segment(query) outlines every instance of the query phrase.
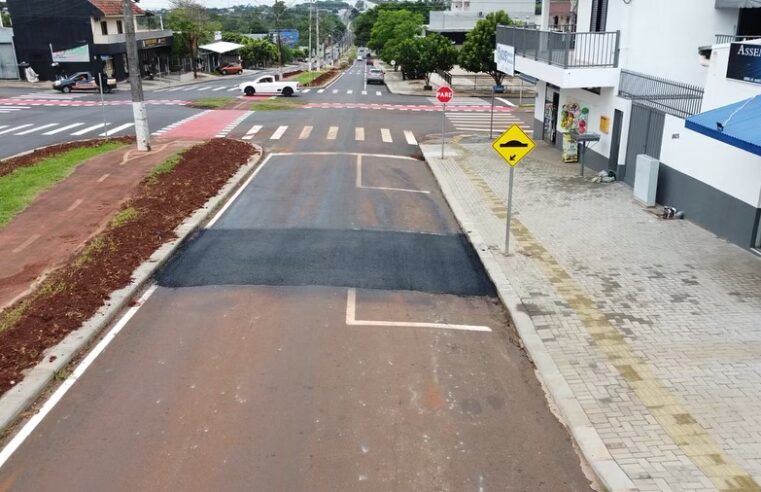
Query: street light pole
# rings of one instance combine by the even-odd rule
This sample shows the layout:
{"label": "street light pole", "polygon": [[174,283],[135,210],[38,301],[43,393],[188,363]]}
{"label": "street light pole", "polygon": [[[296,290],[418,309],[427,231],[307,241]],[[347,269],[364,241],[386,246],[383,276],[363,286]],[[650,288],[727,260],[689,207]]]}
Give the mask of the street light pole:
{"label": "street light pole", "polygon": [[125,29],[125,41],[127,52],[128,68],[132,102],[133,112],[135,123],[137,146],[138,150],[143,151],[150,151],[151,147],[150,140],[150,133],[148,124],[147,115],[139,69],[137,47],[133,14],[131,0],[123,0],[123,10]]}
{"label": "street light pole", "polygon": [[275,23],[277,40],[278,56],[278,80],[282,79],[282,57],[281,34],[279,24],[280,16],[284,10],[284,8],[281,10],[278,6],[283,4],[280,0],[276,0],[273,9],[275,16]]}
{"label": "street light pole", "polygon": [[321,46],[319,30],[319,6],[315,3],[316,26],[316,40],[317,62],[317,71],[319,72],[321,68],[320,50]]}
{"label": "street light pole", "polygon": [[308,71],[311,72],[312,70],[312,14],[313,6],[310,0],[309,7],[309,19],[308,54]]}

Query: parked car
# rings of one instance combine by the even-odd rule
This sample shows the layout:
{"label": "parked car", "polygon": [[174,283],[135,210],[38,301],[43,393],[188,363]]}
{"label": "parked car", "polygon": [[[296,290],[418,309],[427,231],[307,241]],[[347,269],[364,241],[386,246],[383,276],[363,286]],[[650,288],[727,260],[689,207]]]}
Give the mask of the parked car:
{"label": "parked car", "polygon": [[[94,77],[90,72],[79,72],[67,77],[63,77],[57,80],[53,84],[53,88],[64,93],[69,93],[73,91],[80,91],[91,90],[100,91],[98,77]],[[104,82],[103,93],[110,93],[116,86],[116,79],[108,77],[104,74],[102,78]]]}
{"label": "parked car", "polygon": [[250,96],[257,94],[269,94],[282,95],[287,97],[293,95],[298,89],[298,83],[287,81],[276,81],[273,75],[264,75],[252,81],[248,81],[240,84],[239,88],[245,95]]}
{"label": "parked car", "polygon": [[217,67],[217,70],[220,74],[225,75],[236,74],[240,74],[244,71],[240,63],[227,63]]}
{"label": "parked car", "polygon": [[367,78],[367,84],[375,84],[373,83],[381,84],[385,84],[385,74],[383,70],[377,68],[373,68],[368,71]]}

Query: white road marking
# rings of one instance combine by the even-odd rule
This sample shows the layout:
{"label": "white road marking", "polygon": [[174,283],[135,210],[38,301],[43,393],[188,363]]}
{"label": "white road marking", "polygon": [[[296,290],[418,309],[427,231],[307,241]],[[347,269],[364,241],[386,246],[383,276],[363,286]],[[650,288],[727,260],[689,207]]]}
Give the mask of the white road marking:
{"label": "white road marking", "polygon": [[517,105],[504,98],[501,98],[497,97],[496,99],[505,104],[511,107],[517,107]]}
{"label": "white road marking", "polygon": [[[80,136],[90,132],[104,127],[104,123],[99,123],[99,124],[91,126],[73,133],[70,135],[75,136]],[[110,125],[110,123],[105,123],[105,127],[106,126]]]}
{"label": "white road marking", "polygon": [[382,96],[382,95],[381,91],[376,91],[376,96]]}
{"label": "white road marking", "polygon": [[334,89],[332,92],[333,94],[337,94],[338,93],[338,89]]}
{"label": "white road marking", "polygon": [[362,184],[362,160],[363,154],[357,155],[356,168],[356,182],[355,184],[357,188],[378,190],[387,191],[406,192],[411,193],[430,194],[430,191],[424,190],[406,189],[390,187],[371,186],[367,186]]}
{"label": "white road marking", "polygon": [[355,140],[358,141],[364,141],[365,139],[365,135],[364,128],[362,127],[356,127],[355,130]]}
{"label": "white road marking", "polygon": [[322,94],[325,90],[326,89],[321,89],[317,90],[318,95],[319,94]]}
{"label": "white road marking", "polygon": [[134,126],[134,122],[130,123],[127,123],[114,128],[110,129],[105,132],[99,134],[99,136],[108,136],[113,135],[121,131],[130,127]]}
{"label": "white road marking", "polygon": [[277,130],[274,132],[270,138],[272,140],[279,140],[285,132],[287,130],[288,126],[279,126]]}
{"label": "white road marking", "polygon": [[69,212],[74,210],[81,205],[82,202],[83,204],[83,199],[78,199],[69,207],[68,207],[66,211]]}
{"label": "white road marking", "polygon": [[339,128],[340,127],[335,126],[331,126],[327,134],[327,140],[335,140],[337,136]]}
{"label": "white road marking", "polygon": [[280,152],[269,155],[280,156],[306,155],[319,156],[334,156],[338,155],[347,156],[362,156],[375,157],[389,159],[409,160],[414,161],[419,161],[419,159],[404,155],[382,154],[375,154],[352,152],[342,152],[320,151],[307,151],[303,152]]}
{"label": "white road marking", "polygon": [[84,125],[84,123],[80,122],[79,123],[75,123],[50,131],[43,133],[43,135],[52,135],[80,126]]}
{"label": "white road marking", "polygon": [[35,234],[30,237],[24,242],[14,249],[13,248],[12,253],[16,254],[22,251],[42,236],[38,235],[40,234]]}
{"label": "white road marking", "polygon": [[0,131],[0,135],[13,132],[19,130],[33,126],[33,124],[24,124],[14,127],[12,127],[8,129]]}
{"label": "white road marking", "polygon": [[353,90],[349,89],[351,90],[347,90],[347,94],[353,94]]}
{"label": "white road marking", "polygon": [[309,88],[305,89],[304,89],[300,92],[304,94],[311,92],[310,91],[312,90]]}
{"label": "white road marking", "polygon": [[382,128],[381,131],[382,141],[385,143],[392,143],[393,141],[392,137],[391,136],[390,130],[386,128]]}
{"label": "white road marking", "polygon": [[150,297],[156,289],[157,285],[152,285],[143,295],[135,306],[131,307],[117,323],[100,341],[93,349],[79,364],[67,379],[63,382],[43,405],[37,413],[32,416],[0,453],[0,469],[43,420],[96,359],[126,325],[139,309]]}
{"label": "white road marking", "polygon": [[250,129],[249,129],[247,133],[244,135],[243,139],[246,140],[250,140],[262,129],[262,125],[255,125]]}
{"label": "white road marking", "polygon": [[311,126],[304,126],[298,138],[301,140],[308,139],[311,134],[313,127]]}
{"label": "white road marking", "polygon": [[363,95],[367,95],[367,91],[366,90],[362,90],[361,93]]}
{"label": "white road marking", "polygon": [[196,90],[196,87],[192,86],[191,86],[182,90],[183,92],[187,92],[191,91]]}
{"label": "white road marking", "polygon": [[405,130],[404,132],[405,138],[408,144],[411,145],[417,145],[417,142],[414,135],[412,131],[409,131]]}
{"label": "white road marking", "polygon": [[208,90],[212,88],[211,86],[203,86],[205,87],[201,87],[196,90],[200,91],[204,91]]}
{"label": "white road marking", "polygon": [[240,90],[238,86],[236,86],[229,88],[227,91],[229,92],[236,91]]}
{"label": "white road marking", "polygon": [[212,92],[220,91],[226,89],[226,86],[222,86],[212,89]]}
{"label": "white road marking", "polygon": [[16,136],[25,135],[42,130],[48,128],[52,127],[57,125],[57,123],[49,123],[51,124],[46,124],[38,127],[34,127],[15,134]]}
{"label": "white road marking", "polygon": [[221,217],[232,204],[247,187],[256,176],[264,167],[274,154],[269,154],[262,162],[245,182],[214,216],[207,224],[204,229],[210,229]]}
{"label": "white road marking", "polygon": [[96,181],[99,183],[101,183],[105,181],[110,175],[111,174],[107,173],[103,175]]}
{"label": "white road marking", "polygon": [[0,130],[4,129],[2,128],[7,128],[8,125],[0,125]]}
{"label": "white road marking", "polygon": [[412,322],[380,321],[356,320],[356,289],[350,288],[347,295],[346,322],[346,326],[366,326],[389,327],[400,327],[423,328],[443,329],[469,331],[484,332],[489,332],[493,331],[487,326],[438,323]]}

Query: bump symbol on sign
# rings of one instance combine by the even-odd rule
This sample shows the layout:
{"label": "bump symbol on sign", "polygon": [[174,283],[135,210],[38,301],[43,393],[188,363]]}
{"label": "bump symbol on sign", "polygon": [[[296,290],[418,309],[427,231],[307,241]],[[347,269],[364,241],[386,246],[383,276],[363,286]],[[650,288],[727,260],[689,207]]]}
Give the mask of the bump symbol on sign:
{"label": "bump symbol on sign", "polygon": [[513,166],[517,165],[520,161],[534,149],[535,144],[518,125],[513,125],[495,140],[492,145],[495,151],[505,160],[508,165]]}

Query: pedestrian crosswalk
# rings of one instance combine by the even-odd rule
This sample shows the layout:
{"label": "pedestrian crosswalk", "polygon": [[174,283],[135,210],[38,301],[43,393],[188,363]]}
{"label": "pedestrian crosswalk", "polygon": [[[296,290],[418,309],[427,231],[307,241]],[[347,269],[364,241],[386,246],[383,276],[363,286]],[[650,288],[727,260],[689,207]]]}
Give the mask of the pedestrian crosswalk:
{"label": "pedestrian crosswalk", "polygon": [[459,112],[446,113],[447,120],[459,131],[483,132],[493,131],[497,135],[514,124],[516,124],[525,131],[532,131],[531,126],[519,118],[515,113],[509,112],[495,112],[492,119],[492,115],[488,112],[475,113]]}
{"label": "pedestrian crosswalk", "polygon": [[83,93],[77,94],[71,94],[73,93],[66,94],[55,91],[56,92],[34,92],[26,94],[13,96],[12,99],[26,100],[27,99],[35,99],[54,100],[59,101],[74,100],[88,95]]}
{"label": "pedestrian crosswalk", "polygon": [[[190,85],[188,86],[181,86],[162,88],[152,91],[155,93],[179,93],[200,92],[206,94],[228,92],[241,92],[238,85],[228,86],[230,85]],[[353,89],[337,89],[315,88],[304,87],[297,90],[295,94],[319,94],[342,95],[353,95],[358,92],[363,96],[374,97],[380,97],[384,95],[383,91],[379,90],[366,90],[356,91]]]}
{"label": "pedestrian crosswalk", "polygon": [[12,105],[2,104],[4,105],[0,105],[0,114],[15,113],[26,109],[30,109],[30,106],[20,105]]}
{"label": "pedestrian crosswalk", "polygon": [[298,126],[283,125],[268,127],[260,124],[256,124],[249,128],[241,138],[245,140],[274,141],[292,139],[304,140],[317,139],[327,142],[352,140],[362,142],[391,144],[399,142],[414,146],[418,145],[418,141],[412,130],[399,130],[388,128],[379,128],[371,129],[363,127],[350,127],[332,126],[317,128],[311,125]]}
{"label": "pedestrian crosswalk", "polygon": [[125,132],[134,126],[134,122],[129,122],[117,124],[108,122],[101,122],[96,124],[84,122],[44,123],[37,124],[29,123],[17,125],[0,124],[0,138],[6,138],[16,136],[32,136],[36,135],[49,136],[64,134],[77,137],[82,136],[110,136],[118,134],[125,134]]}

